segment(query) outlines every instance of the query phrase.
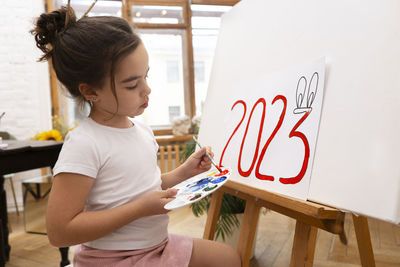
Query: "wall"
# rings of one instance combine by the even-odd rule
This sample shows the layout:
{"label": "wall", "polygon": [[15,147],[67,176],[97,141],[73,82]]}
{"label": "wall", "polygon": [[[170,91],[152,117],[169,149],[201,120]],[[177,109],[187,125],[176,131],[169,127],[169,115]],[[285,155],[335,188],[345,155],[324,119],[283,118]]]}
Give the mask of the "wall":
{"label": "wall", "polygon": [[[48,68],[48,63],[38,63],[37,60],[41,55],[41,51],[36,48],[33,36],[28,32],[32,27],[34,19],[44,11],[44,2],[39,0],[27,0],[23,1],[7,0],[0,0],[0,34],[1,38],[0,45],[0,113],[7,112],[0,123],[0,131],[7,131],[18,139],[28,139],[33,136],[38,132],[51,129],[51,107],[49,83]],[[20,207],[22,203],[20,180],[33,177],[34,173],[30,172],[23,172],[15,175],[13,179],[20,203]],[[4,185],[6,185],[8,205],[11,210],[14,208],[13,200],[7,179]]]}

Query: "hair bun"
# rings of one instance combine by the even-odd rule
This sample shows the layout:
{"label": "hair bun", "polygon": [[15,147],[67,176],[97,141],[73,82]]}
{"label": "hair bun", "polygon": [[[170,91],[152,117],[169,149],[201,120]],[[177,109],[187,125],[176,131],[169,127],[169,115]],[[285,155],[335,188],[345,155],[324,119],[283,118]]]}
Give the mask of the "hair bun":
{"label": "hair bun", "polygon": [[[41,61],[50,57],[52,53],[52,47],[54,47],[57,42],[60,33],[62,33],[70,26],[76,22],[76,18],[75,13],[72,8],[62,7],[60,9],[53,11],[49,13],[42,13],[35,23],[35,28],[30,32],[35,36],[36,46],[40,49],[45,53],[39,60]],[[68,19],[66,18],[68,13]]]}

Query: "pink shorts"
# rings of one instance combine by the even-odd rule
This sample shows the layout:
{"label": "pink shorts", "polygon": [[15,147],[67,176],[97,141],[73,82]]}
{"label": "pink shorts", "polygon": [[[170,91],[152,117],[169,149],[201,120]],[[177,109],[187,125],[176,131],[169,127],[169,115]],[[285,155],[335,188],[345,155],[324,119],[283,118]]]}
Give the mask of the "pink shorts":
{"label": "pink shorts", "polygon": [[141,267],[172,267],[187,267],[190,261],[192,252],[193,242],[193,238],[173,234],[169,234],[168,238],[161,243],[155,246],[149,248],[137,250],[106,250],[96,249],[83,245],[79,245],[75,247],[73,263],[73,267],[126,267],[130,266]]}

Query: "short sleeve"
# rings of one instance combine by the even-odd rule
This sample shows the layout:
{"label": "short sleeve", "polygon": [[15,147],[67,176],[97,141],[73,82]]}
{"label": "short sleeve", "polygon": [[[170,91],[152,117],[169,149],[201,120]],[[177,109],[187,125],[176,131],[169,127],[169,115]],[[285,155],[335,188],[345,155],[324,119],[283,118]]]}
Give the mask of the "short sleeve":
{"label": "short sleeve", "polygon": [[86,134],[82,133],[77,129],[76,129],[68,133],[59,156],[54,168],[53,169],[53,174],[56,175],[60,173],[73,173],[80,174],[94,178],[96,178],[101,165],[99,154],[96,148],[95,142],[93,141],[91,137]]}
{"label": "short sleeve", "polygon": [[154,148],[156,152],[157,153],[159,149],[159,146],[157,142],[152,129],[146,124],[138,121],[134,121],[134,123],[140,126],[149,136],[153,140]]}

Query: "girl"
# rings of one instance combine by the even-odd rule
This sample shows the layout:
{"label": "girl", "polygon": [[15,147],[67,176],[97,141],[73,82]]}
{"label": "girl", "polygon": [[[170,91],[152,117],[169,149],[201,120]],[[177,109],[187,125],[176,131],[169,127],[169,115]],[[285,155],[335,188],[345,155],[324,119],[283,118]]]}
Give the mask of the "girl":
{"label": "girl", "polygon": [[44,53],[40,60],[51,60],[59,80],[79,102],[88,102],[92,108],[89,117],[68,135],[53,171],[55,176],[48,204],[47,215],[47,232],[51,244],[58,247],[77,245],[74,254],[74,267],[85,266],[232,266],[240,266],[240,257],[232,248],[217,242],[167,234],[168,216],[163,206],[174,198],[177,190],[167,189],[192,176],[210,169],[210,161],[205,155],[207,147],[197,151],[182,165],[173,171],[161,175],[157,163],[157,145],[150,127],[129,118],[141,115],[148,106],[151,89],[147,86],[148,56],[144,45],[125,20],[115,17],[84,17],[76,21],[75,12],[68,6],[49,13],[44,13],[37,20],[33,32],[36,44]]}

